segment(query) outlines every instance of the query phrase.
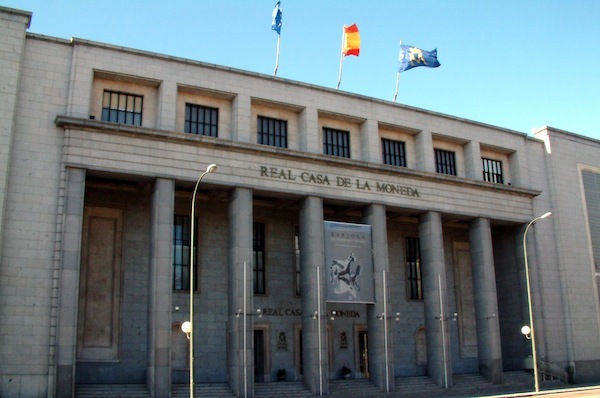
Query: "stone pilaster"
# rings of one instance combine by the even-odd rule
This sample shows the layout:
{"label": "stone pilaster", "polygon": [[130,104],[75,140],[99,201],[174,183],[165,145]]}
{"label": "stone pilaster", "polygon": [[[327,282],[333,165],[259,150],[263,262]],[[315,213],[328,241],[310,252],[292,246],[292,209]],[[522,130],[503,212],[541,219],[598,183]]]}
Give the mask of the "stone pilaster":
{"label": "stone pilaster", "polygon": [[60,272],[59,291],[58,326],[56,383],[56,398],[74,397],[74,378],[76,354],[77,328],[77,319],[80,271],[82,234],[84,203],[86,171],[83,169],[67,168],[65,195],[65,212],[61,253],[62,260]]}
{"label": "stone pilaster", "polygon": [[251,123],[250,119],[251,117],[251,98],[247,95],[238,94],[235,98],[232,105],[232,140],[243,142],[251,142],[251,133],[250,129]]}

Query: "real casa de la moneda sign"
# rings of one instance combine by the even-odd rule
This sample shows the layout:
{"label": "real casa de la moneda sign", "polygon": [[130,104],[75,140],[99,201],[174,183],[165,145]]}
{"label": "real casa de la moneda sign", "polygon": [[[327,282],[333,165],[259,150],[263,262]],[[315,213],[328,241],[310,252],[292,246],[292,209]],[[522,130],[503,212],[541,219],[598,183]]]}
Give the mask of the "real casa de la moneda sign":
{"label": "real casa de la moneda sign", "polygon": [[299,181],[306,183],[365,191],[370,191],[380,193],[390,194],[420,198],[417,188],[391,183],[376,181],[319,173],[274,167],[260,166],[260,176],[270,178],[294,182]]}

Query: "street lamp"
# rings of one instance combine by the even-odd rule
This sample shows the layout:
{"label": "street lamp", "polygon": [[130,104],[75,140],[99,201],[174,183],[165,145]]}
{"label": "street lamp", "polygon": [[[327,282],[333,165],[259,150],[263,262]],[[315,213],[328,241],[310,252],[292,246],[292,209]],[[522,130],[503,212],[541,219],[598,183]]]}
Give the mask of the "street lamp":
{"label": "street lamp", "polygon": [[194,251],[195,217],[195,205],[197,190],[201,181],[206,174],[214,172],[217,168],[216,164],[211,164],[207,167],[206,171],[201,174],[195,185],[192,197],[191,206],[191,214],[190,249],[190,274],[190,283],[189,287],[190,291],[190,305],[189,303],[190,312],[189,321],[184,322],[181,327],[183,332],[188,336],[190,346],[189,351],[189,368],[190,390],[190,398],[194,398]]}
{"label": "street lamp", "polygon": [[524,326],[521,330],[525,337],[531,340],[533,365],[534,372],[535,392],[539,392],[538,370],[535,340],[535,336],[533,320],[533,313],[531,291],[529,272],[526,241],[527,233],[529,229],[536,221],[550,217],[553,213],[548,212],[534,219],[528,224],[525,230],[523,238],[523,244],[526,279],[529,315],[529,326]]}

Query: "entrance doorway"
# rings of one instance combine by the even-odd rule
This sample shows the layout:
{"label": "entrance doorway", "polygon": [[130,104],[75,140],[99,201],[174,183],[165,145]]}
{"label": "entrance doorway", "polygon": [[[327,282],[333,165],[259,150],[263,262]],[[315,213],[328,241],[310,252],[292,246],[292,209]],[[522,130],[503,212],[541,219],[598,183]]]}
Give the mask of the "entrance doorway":
{"label": "entrance doorway", "polygon": [[357,365],[358,372],[357,377],[362,378],[369,378],[369,367],[368,344],[368,335],[366,326],[357,326],[355,335],[357,340],[355,347],[357,347]]}
{"label": "entrance doorway", "polygon": [[254,382],[264,382],[265,380],[265,329],[255,329],[253,334],[254,342]]}
{"label": "entrance doorway", "polygon": [[296,324],[294,329],[295,333],[295,338],[294,351],[295,349],[294,358],[296,372],[296,376],[297,380],[302,380],[303,372],[304,368],[303,355],[303,338],[301,325]]}

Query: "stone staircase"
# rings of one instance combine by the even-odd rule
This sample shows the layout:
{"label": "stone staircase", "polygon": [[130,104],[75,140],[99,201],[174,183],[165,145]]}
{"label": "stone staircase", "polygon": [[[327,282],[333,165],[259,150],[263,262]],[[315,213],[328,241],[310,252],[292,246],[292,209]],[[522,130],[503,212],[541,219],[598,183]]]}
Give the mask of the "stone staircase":
{"label": "stone staircase", "polygon": [[97,398],[101,397],[120,398],[151,398],[145,384],[79,384],[75,386],[75,398]]}
{"label": "stone staircase", "polygon": [[[506,384],[494,384],[479,374],[458,374],[453,376],[453,385],[448,389],[452,393],[456,393],[462,396],[478,396],[491,395],[510,392],[528,391],[526,386],[531,385],[531,379],[513,383],[516,389],[508,388]],[[521,372],[526,376],[526,372]],[[508,377],[506,375],[502,377]]]}
{"label": "stone staircase", "polygon": [[412,377],[399,377],[395,379],[396,385],[396,390],[394,395],[405,397],[423,398],[438,397],[467,397],[524,392],[530,392],[533,388],[533,380],[531,374],[523,371],[516,371],[503,373],[503,384],[494,384],[490,382],[482,376],[477,374],[457,374],[453,375],[453,385],[446,389],[436,385],[428,376]]}
{"label": "stone staircase", "polygon": [[260,398],[267,398],[272,397],[272,398],[295,397],[313,397],[312,393],[304,387],[303,381],[281,381],[279,382],[273,382],[255,383],[255,397]]}
{"label": "stone staircase", "polygon": [[[196,383],[194,390],[194,395],[198,397],[207,398],[231,398],[235,396],[227,383]],[[171,388],[171,398],[189,398],[190,392],[189,384],[173,384]]]}
{"label": "stone staircase", "polygon": [[354,398],[361,398],[381,396],[382,393],[377,386],[367,379],[351,379],[345,380],[329,380],[329,391],[331,397]]}
{"label": "stone staircase", "polygon": [[[453,374],[453,385],[447,389],[437,386],[428,376],[404,377],[398,377],[393,380],[395,384],[395,390],[389,393],[382,392],[369,379],[329,380],[329,396],[333,398],[393,398],[398,397],[407,398],[462,397],[479,397],[517,393],[527,393],[533,390],[533,377],[530,372],[522,371],[504,372],[502,384],[493,384],[478,374]],[[78,384],[75,389],[75,398],[151,398],[146,386],[142,384]],[[276,382],[255,383],[255,398],[308,398],[313,396],[300,380]],[[227,383],[200,383],[195,386],[195,396],[205,398],[234,398],[235,396]],[[171,392],[171,398],[189,398],[189,384],[173,384]],[[541,390],[568,387],[566,383],[558,381],[540,381]]]}
{"label": "stone staircase", "polygon": [[414,376],[410,377],[395,377],[395,392],[398,396],[413,397],[431,397],[440,393],[442,389],[438,386],[427,376]]}

